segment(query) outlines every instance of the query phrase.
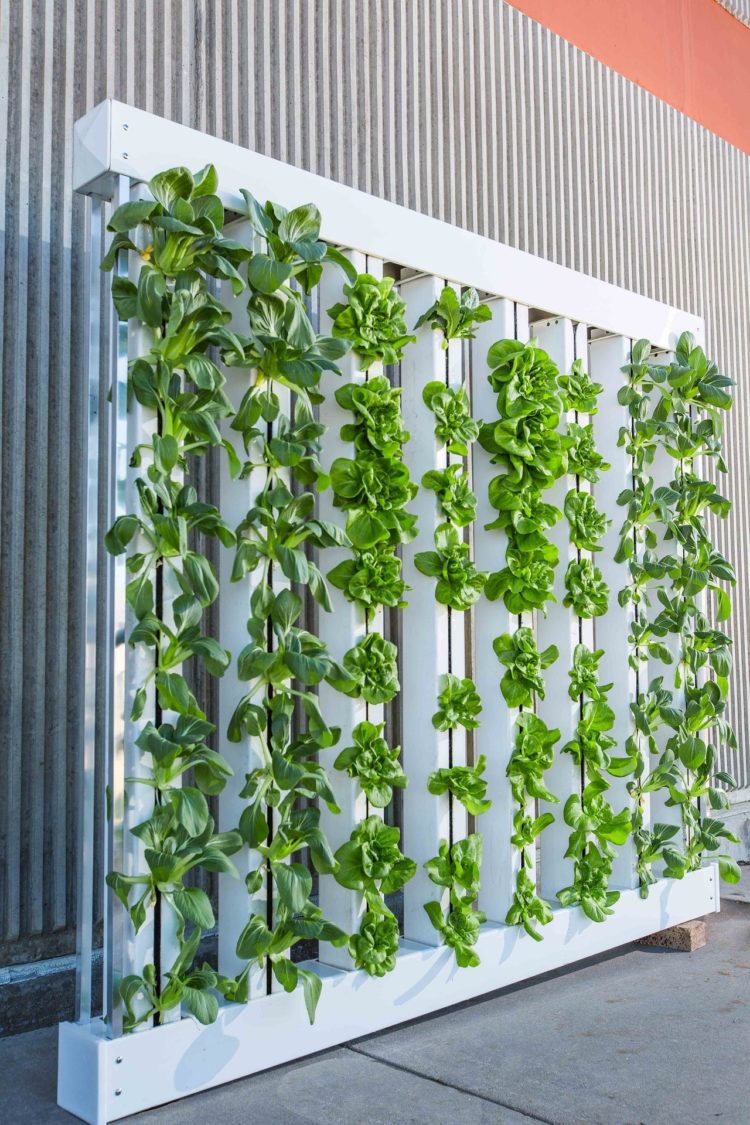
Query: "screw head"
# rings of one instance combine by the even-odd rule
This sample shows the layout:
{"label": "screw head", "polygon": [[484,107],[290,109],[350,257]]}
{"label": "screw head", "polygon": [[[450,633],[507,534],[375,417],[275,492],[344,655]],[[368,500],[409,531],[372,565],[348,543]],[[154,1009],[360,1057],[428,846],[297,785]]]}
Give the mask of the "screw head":
{"label": "screw head", "polygon": [[122,1062],[123,1061],[121,1056],[117,1056],[115,1060],[116,1064],[121,1064]]}
{"label": "screw head", "polygon": [[119,1088],[116,1088],[114,1092],[115,1096],[120,1096],[122,1092],[123,1091]]}
{"label": "screw head", "polygon": [[125,160],[129,159],[128,158],[128,154],[127,152],[123,152],[122,154],[122,158]]}
{"label": "screw head", "polygon": [[124,131],[128,131],[129,125],[126,123],[123,124],[123,129]]}

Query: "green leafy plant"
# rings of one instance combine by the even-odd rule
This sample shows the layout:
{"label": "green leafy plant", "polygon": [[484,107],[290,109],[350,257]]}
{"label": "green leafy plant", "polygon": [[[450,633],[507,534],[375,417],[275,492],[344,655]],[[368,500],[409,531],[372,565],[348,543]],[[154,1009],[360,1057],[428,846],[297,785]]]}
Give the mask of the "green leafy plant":
{"label": "green leafy plant", "polygon": [[534,634],[531,628],[524,626],[519,628],[512,634],[503,634],[494,640],[493,648],[501,664],[506,666],[500,685],[504,698],[510,707],[531,706],[535,692],[541,699],[545,698],[543,670],[550,666],[558,657],[559,652],[556,646],[550,645],[542,653],[538,651]]}
{"label": "green leafy plant", "polygon": [[331,477],[335,498],[335,506],[347,512],[347,534],[353,547],[361,551],[369,550],[379,544],[395,545],[411,541],[416,535],[416,518],[405,511],[405,507],[417,492],[417,486],[411,483],[407,467],[401,461],[375,456],[355,459],[337,458],[331,466]]}
{"label": "green leafy plant", "polygon": [[460,465],[453,464],[442,470],[429,470],[422,478],[422,487],[436,491],[440,511],[444,518],[456,527],[465,527],[475,520],[477,499],[471,488],[468,475]]}
{"label": "green leafy plant", "polygon": [[582,696],[592,700],[604,700],[608,691],[612,688],[612,684],[600,685],[598,678],[598,669],[601,658],[604,654],[603,648],[592,651],[584,644],[577,644],[573,653],[573,664],[569,672],[570,681],[569,692],[570,698],[574,700]]}
{"label": "green leafy plant", "polygon": [[566,496],[564,504],[564,513],[569,525],[570,542],[580,550],[595,552],[602,550],[599,542],[612,521],[606,518],[598,509],[594,497],[587,492],[571,489]]}
{"label": "green leafy plant", "polygon": [[342,591],[347,599],[362,606],[369,614],[378,607],[403,608],[406,604],[404,595],[408,589],[401,575],[402,562],[393,552],[393,548],[387,543],[377,545],[369,550],[358,551],[351,559],[345,559],[329,572],[328,577],[331,584]]}
{"label": "green leafy plant", "polygon": [[564,605],[572,608],[578,616],[585,619],[600,616],[606,612],[609,598],[609,589],[599,569],[589,559],[583,559],[579,562],[570,562],[566,571],[564,580],[567,593],[562,601]]}
{"label": "green leafy plant", "polygon": [[386,364],[395,364],[401,360],[404,348],[416,338],[409,335],[405,319],[405,304],[393,287],[393,278],[378,279],[368,274],[359,274],[351,284],[343,286],[346,299],[327,311],[333,322],[332,335],[349,341],[351,349],[360,359],[362,369],[366,370],[375,362],[380,361]]}
{"label": "green leafy plant", "polygon": [[[182,1003],[202,1023],[215,1018],[217,978],[211,969],[194,964],[203,932],[215,924],[209,901],[202,889],[185,886],[185,877],[195,868],[237,874],[229,858],[243,845],[238,832],[216,833],[206,798],[221,791],[232,772],[226,760],[207,745],[215,726],[209,723],[183,674],[182,663],[195,656],[211,676],[222,676],[231,656],[202,630],[203,613],[217,598],[218,582],[211,562],[196,547],[197,537],[213,538],[230,548],[236,537],[214,506],[200,502],[189,478],[193,459],[218,446],[226,452],[232,474],[241,469],[231,447],[221,435],[218,423],[232,412],[223,388],[224,377],[213,356],[233,356],[242,344],[228,326],[231,314],[212,294],[206,277],[228,279],[236,295],[246,286],[239,271],[251,252],[223,235],[224,211],[217,193],[216,171],[209,165],[195,176],[182,167],[155,175],[148,186],[153,199],[128,202],[115,210],[108,225],[114,236],[101,268],[109,271],[123,253],[140,263],[137,282],[117,275],[112,282],[112,297],[119,319],[139,321],[146,343],[144,352],[129,364],[129,398],[155,414],[159,426],[150,441],[129,450],[136,477],[137,510],[120,517],[105,535],[105,546],[113,555],[127,553],[127,601],[133,623],[128,643],[149,652],[149,669],[135,691],[128,721],[136,725],[146,710],[149,686],[153,684],[157,706],[171,713],[169,722],[144,721],[135,738],[150,764],[144,777],[126,779],[128,787],[147,786],[153,796],[152,811],[132,830],[143,846],[144,869],[134,874],[111,871],[106,881],[128,911],[134,930],[140,931],[152,909],[176,930],[178,951],[172,966],[144,965],[121,982],[119,994],[127,1032]],[[179,590],[169,620],[159,597],[160,576],[166,572]],[[195,780],[181,784],[190,769]]]}
{"label": "green leafy plant", "polygon": [[458,765],[441,768],[431,773],[428,779],[428,789],[431,794],[438,796],[448,792],[462,804],[470,814],[476,816],[488,811],[492,802],[486,799],[487,782],[482,776],[486,766],[486,759],[481,754],[474,766],[462,766]]}
{"label": "green leafy plant", "polygon": [[393,643],[384,639],[379,633],[372,632],[368,634],[345,654],[342,662],[343,666],[336,678],[331,680],[334,686],[346,694],[363,700],[374,705],[390,702],[400,689],[397,665],[397,649]]}
{"label": "green leafy plant", "polygon": [[452,388],[439,381],[433,381],[426,384],[423,390],[423,400],[435,417],[435,434],[439,442],[444,443],[448,452],[467,457],[469,447],[478,437],[480,426],[472,418],[468,397],[464,388]]}
{"label": "green leafy plant", "polygon": [[459,297],[452,286],[446,285],[442,290],[439,297],[420,317],[415,325],[415,330],[425,324],[430,324],[432,328],[441,332],[444,338],[442,346],[447,349],[450,339],[470,339],[475,337],[474,325],[491,320],[492,314],[489,306],[480,302],[476,290],[472,288],[465,289]]}
{"label": "green leafy plant", "polygon": [[392,799],[394,787],[405,788],[407,780],[399,761],[400,747],[390,748],[382,735],[384,724],[377,725],[364,720],[352,730],[353,745],[344,748],[333,763],[336,769],[345,770],[351,778],[357,778],[370,804],[380,808],[386,807]]}
{"label": "green leafy plant", "polygon": [[473,680],[446,673],[441,676],[439,685],[438,710],[432,717],[433,726],[440,731],[456,729],[459,725],[468,730],[475,729],[480,725],[478,717],[482,709],[482,703]]}
{"label": "green leafy plant", "polygon": [[506,925],[522,926],[526,933],[536,941],[541,941],[543,936],[537,929],[537,925],[545,925],[552,921],[553,915],[551,908],[547,902],[538,896],[535,883],[525,868],[521,868],[517,876],[515,889],[512,904],[506,916]]}
{"label": "green leafy plant", "polygon": [[505,566],[488,578],[485,591],[490,600],[502,598],[509,612],[518,614],[543,607],[553,599],[554,568],[558,560],[558,550],[545,533],[561,515],[557,508],[544,502],[541,495],[567,470],[566,444],[558,429],[562,409],[557,369],[545,352],[532,343],[526,345],[514,340],[502,340],[493,345],[488,352],[489,381],[497,396],[498,421],[484,423],[480,429],[479,442],[502,472],[489,483],[489,501],[499,516],[487,527],[502,529],[506,535]]}
{"label": "green leafy plant", "polygon": [[438,602],[458,611],[465,611],[479,600],[486,580],[486,575],[478,571],[471,560],[469,544],[461,539],[459,531],[450,524],[445,523],[435,530],[435,551],[417,553],[414,560],[416,568],[423,574],[437,579],[435,595]]}
{"label": "green leafy plant", "polygon": [[398,890],[415,875],[416,867],[414,861],[403,855],[399,848],[400,832],[398,828],[387,826],[379,816],[370,816],[358,824],[352,832],[349,840],[338,849],[334,856],[338,865],[335,871],[336,880],[343,886],[363,893],[369,910],[379,915],[386,915],[388,911],[383,897]]}
{"label": "green leafy plant", "polygon": [[611,468],[596,448],[592,423],[581,427],[578,423],[569,422],[566,437],[568,471],[591,482],[596,482],[599,478],[601,472]]}
{"label": "green leafy plant", "polygon": [[517,808],[514,814],[512,843],[521,852],[521,865],[517,874],[514,897],[506,918],[506,924],[522,926],[529,935],[538,941],[543,939],[536,926],[547,924],[552,918],[551,907],[537,895],[536,884],[529,873],[534,867],[533,849],[537,838],[555,819],[550,811],[535,817],[533,810],[538,799],[557,804],[558,799],[545,784],[544,775],[554,761],[554,747],[560,738],[560,730],[548,728],[542,719],[530,711],[523,711],[517,716],[514,748],[506,771]]}
{"label": "green leafy plant", "polygon": [[355,968],[362,969],[374,977],[382,977],[395,968],[399,945],[399,929],[397,919],[391,914],[382,914],[368,911],[364,916],[358,933],[351,936],[349,943],[349,951],[353,959]]}
{"label": "green leafy plant", "polygon": [[[730,506],[712,481],[702,479],[695,469],[712,458],[718,472],[726,472],[721,445],[723,412],[731,406],[731,383],[686,332],[679,339],[673,359],[666,363],[651,363],[649,341],[637,341],[624,371],[628,380],[617,396],[630,414],[630,424],[621,428],[620,444],[633,459],[633,483],[617,500],[626,510],[616,558],[628,564],[630,582],[619,594],[620,604],[633,604],[636,618],[631,628],[631,665],[636,669],[648,658],[672,664],[674,689],[684,691],[684,707],[675,706],[672,690],[657,676],[632,706],[636,730],[626,746],[634,777],[628,786],[634,803],[633,826],[642,896],[654,881],[652,865],[663,858],[665,876],[679,878],[700,865],[704,854],[716,852],[728,831],[721,822],[701,812],[700,801],[706,797],[713,808],[721,808],[727,797],[710,780],[719,747],[731,752],[737,741],[725,717],[727,676],[731,662],[726,636],[713,628],[698,601],[704,590],[714,593],[716,621],[728,617],[731,607],[726,585],[734,584],[734,570],[713,546],[707,519],[726,516]],[[645,793],[668,790],[667,804],[680,809],[682,826],[644,826],[642,811]],[[673,480],[656,486],[650,466],[661,449],[674,461]],[[724,878],[737,877],[732,863],[719,857]],[[656,730],[666,725],[674,732],[657,745]],[[646,616],[654,588],[660,608]],[[698,671],[708,665],[716,679],[703,681]],[[722,781],[731,787],[735,779],[723,772]],[[649,757],[656,755],[656,764],[647,769]]]}
{"label": "green leafy plant", "polygon": [[564,409],[573,412],[593,415],[598,412],[597,399],[604,389],[602,384],[593,381],[585,370],[581,359],[575,359],[572,365],[570,373],[557,377]]}
{"label": "green leafy plant", "polygon": [[350,383],[338,389],[335,394],[336,401],[343,409],[351,411],[355,417],[355,422],[343,425],[340,436],[346,441],[352,441],[356,449],[367,454],[377,450],[384,456],[392,456],[399,453],[402,445],[409,439],[409,434],[404,430],[400,403],[401,389],[392,387],[385,375],[370,376],[365,383]]}
{"label": "green leafy plant", "polygon": [[457,964],[461,967],[473,967],[481,963],[474,949],[482,923],[486,921],[486,914],[472,908],[479,892],[480,869],[482,858],[482,840],[479,834],[473,833],[450,846],[447,840],[441,840],[438,855],[424,864],[432,882],[449,890],[449,910],[447,918],[440,902],[432,901],[425,904],[425,909],[434,927],[441,935],[446,944],[455,950]]}

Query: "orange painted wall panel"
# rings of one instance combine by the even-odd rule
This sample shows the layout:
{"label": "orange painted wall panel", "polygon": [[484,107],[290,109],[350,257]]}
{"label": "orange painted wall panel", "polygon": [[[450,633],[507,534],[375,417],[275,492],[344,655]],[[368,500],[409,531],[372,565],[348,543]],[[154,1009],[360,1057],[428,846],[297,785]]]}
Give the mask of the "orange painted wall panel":
{"label": "orange painted wall panel", "polygon": [[515,7],[746,152],[750,152],[750,30],[714,0],[509,0]]}

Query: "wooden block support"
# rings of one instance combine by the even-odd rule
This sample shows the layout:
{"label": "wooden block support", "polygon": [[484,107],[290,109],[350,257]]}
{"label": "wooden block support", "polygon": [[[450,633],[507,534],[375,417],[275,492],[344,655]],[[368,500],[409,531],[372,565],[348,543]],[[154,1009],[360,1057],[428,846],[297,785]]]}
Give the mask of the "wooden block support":
{"label": "wooden block support", "polygon": [[639,939],[635,944],[666,949],[683,952],[693,952],[702,947],[706,944],[706,929],[705,922],[701,919],[695,919],[660,931]]}

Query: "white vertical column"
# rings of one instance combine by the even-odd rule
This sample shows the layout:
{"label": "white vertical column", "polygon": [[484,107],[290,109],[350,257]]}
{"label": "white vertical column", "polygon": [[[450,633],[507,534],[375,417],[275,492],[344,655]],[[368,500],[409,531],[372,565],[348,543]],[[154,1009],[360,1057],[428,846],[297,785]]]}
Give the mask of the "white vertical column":
{"label": "white vertical column", "polygon": [[[559,549],[559,562],[555,571],[554,590],[556,601],[547,603],[547,614],[537,613],[537,642],[540,652],[553,643],[559,648],[559,658],[545,679],[545,700],[537,700],[537,712],[549,728],[558,728],[561,733],[553,764],[544,777],[546,785],[559,799],[558,805],[540,801],[541,810],[553,812],[556,820],[546,828],[541,837],[541,893],[543,898],[554,901],[558,891],[573,882],[573,859],[565,858],[570,830],[563,818],[564,805],[569,795],[582,792],[580,768],[570,754],[562,753],[560,748],[574,736],[579,718],[579,703],[570,699],[568,671],[572,666],[574,648],[579,641],[579,618],[562,604],[566,593],[564,578],[568,563],[577,559],[576,549],[570,544],[567,520],[563,516],[548,533],[549,538]],[[531,332],[562,373],[568,372],[575,357],[573,324],[562,317],[533,322]],[[563,510],[566,493],[577,484],[574,476],[567,475],[560,478],[544,495],[544,500]]]}
{"label": "white vertical column", "polygon": [[[663,686],[672,692],[672,705],[682,711],[686,705],[684,687],[676,688],[674,681],[676,666],[681,656],[681,641],[677,634],[669,633],[661,640],[672,656],[672,663],[668,664],[651,656],[644,665],[642,691],[647,689],[650,682],[656,677],[663,676]],[[666,802],[669,796],[668,789],[658,789],[650,794],[651,824],[659,823],[679,826],[680,830],[669,843],[680,850],[684,843],[684,833],[680,806],[667,806]],[[670,485],[678,472],[679,462],[674,459],[659,445],[650,468],[654,491],[658,488]],[[654,552],[659,556],[682,553],[679,544],[673,539],[667,540],[661,526],[657,525],[658,542]],[[669,589],[669,579],[665,578],[659,582],[651,583],[649,591],[651,606],[646,611],[647,620],[652,621],[658,616],[662,607],[656,596],[656,590],[661,583]],[[673,732],[671,728],[663,725],[656,733],[655,739],[659,754],[663,751]],[[650,362],[658,365],[671,363],[674,358],[673,352],[659,351],[652,354]],[[653,406],[657,402],[656,392],[653,397]]]}
{"label": "white vertical column", "polygon": [[[426,324],[416,331],[417,341],[406,349],[401,365],[402,402],[405,426],[411,436],[403,452],[413,481],[421,488],[409,507],[418,519],[419,538],[403,547],[403,576],[410,589],[403,619],[401,700],[404,769],[410,780],[403,796],[403,851],[417,863],[417,872],[404,889],[404,936],[434,947],[442,941],[423,908],[424,904],[439,897],[439,889],[430,879],[422,864],[436,855],[441,838],[450,838],[451,797],[430,795],[427,786],[429,774],[450,764],[451,744],[449,733],[436,731],[429,719],[436,709],[440,676],[449,670],[450,611],[435,600],[435,580],[420,574],[413,562],[417,553],[434,549],[434,531],[441,522],[433,491],[421,487],[421,479],[428,470],[446,468],[446,451],[434,436],[434,422],[421,397],[426,382],[445,379],[446,361],[440,334]],[[439,297],[444,282],[429,275],[403,281],[400,292],[407,306],[406,322],[411,326]],[[447,893],[442,896],[447,910]]]}
{"label": "white vertical column", "polygon": [[[231,653],[232,661],[218,684],[217,748],[235,771],[218,798],[218,831],[235,830],[248,803],[240,794],[246,782],[246,775],[265,763],[260,738],[246,736],[239,742],[228,741],[227,731],[232,714],[249,685],[237,675],[237,656],[249,641],[247,629],[252,594],[259,581],[260,569],[238,582],[231,582],[235,551],[221,549],[219,565],[220,596],[218,603],[219,643]],[[224,874],[219,875],[219,913],[218,964],[220,973],[236,977],[246,963],[236,955],[236,941],[251,914],[267,915],[267,889],[265,885],[249,896],[244,880],[260,866],[263,858],[258,851],[244,847],[232,858],[240,878]],[[264,487],[267,473],[261,468],[254,469],[244,480],[232,479],[223,450],[220,459],[220,507],[223,519],[234,529],[240,524]],[[247,369],[225,369],[226,380],[225,391],[236,410],[255,375]],[[228,283],[222,286],[222,301],[232,312],[231,328],[241,333],[247,330],[247,293],[235,298]],[[261,459],[263,441],[256,439],[246,454],[241,434],[230,428],[231,417],[221,421],[222,436],[230,442],[241,462]],[[251,1000],[266,994],[266,970],[251,966],[248,982],[248,995]],[[232,225],[230,237],[252,246],[252,235],[248,222]]]}
{"label": "white vertical column", "polygon": [[[448,617],[449,641],[449,667],[444,670],[462,679],[466,676],[466,660],[467,638],[471,635],[467,622],[471,620],[472,609],[464,612],[449,610]],[[447,349],[441,349],[445,364],[445,375],[447,386],[458,391],[468,380],[468,371],[465,376],[463,361],[464,350],[460,339],[449,340]],[[467,764],[467,731],[463,726],[459,726],[450,732],[450,760],[452,766],[463,766]],[[459,801],[451,799],[451,844],[468,835],[468,813]],[[464,458],[460,455],[445,451],[443,468],[454,464],[464,465]],[[434,418],[422,402],[423,418],[427,415],[427,424],[434,424]],[[471,544],[471,528],[465,528],[463,533]],[[460,299],[460,287],[454,286],[457,294]],[[437,506],[437,497],[432,493],[433,501]],[[443,522],[443,515],[438,515],[439,522]],[[433,335],[441,335],[433,330]]]}
{"label": "white vertical column", "polygon": [[[115,685],[124,684],[124,701],[116,707],[115,736],[124,705],[123,751],[124,757],[124,777],[150,779],[152,775],[151,756],[136,745],[139,734],[147,722],[156,722],[156,695],[153,678],[148,682],[140,720],[133,722],[130,717],[137,692],[153,672],[155,664],[154,649],[142,644],[131,646],[126,642],[138,621],[124,597],[124,585],[127,580],[124,576],[115,580],[115,629],[124,617],[124,651],[115,650]],[[146,477],[153,460],[152,440],[158,429],[157,411],[143,406],[133,397],[129,404],[126,423],[126,448],[118,451],[122,460],[117,469],[117,491],[121,497],[124,484],[124,503],[118,501],[116,514],[129,513],[141,515],[140,499],[136,484],[137,479]],[[152,815],[154,807],[154,791],[146,784],[131,781],[125,783],[122,832],[122,872],[128,876],[148,873],[144,843],[131,833],[133,829]],[[155,923],[154,908],[148,908],[144,923],[136,935],[128,918],[125,922],[121,966],[115,966],[115,972],[142,974],[145,964],[155,964]],[[128,361],[149,353],[153,340],[153,330],[134,319],[118,329],[125,334]],[[148,552],[151,544],[139,531],[128,544],[127,556]],[[135,254],[128,254],[128,277],[137,286],[141,263]],[[133,1003],[133,1010],[139,1015],[149,1007],[144,995],[138,994]],[[137,446],[141,446],[141,465],[137,468],[130,465],[130,455]],[[149,1019],[140,1025],[138,1031],[151,1027],[153,1021]],[[146,242],[145,231],[140,227],[138,242]],[[143,890],[135,886],[131,901]],[[152,574],[152,584],[156,595],[156,579]],[[131,197],[137,198],[142,194],[138,190]]]}
{"label": "white vertical column", "polygon": [[[520,867],[520,854],[511,842],[515,809],[506,772],[513,750],[517,709],[508,707],[500,689],[502,669],[493,649],[493,639],[506,632],[513,633],[518,626],[518,615],[510,614],[501,600],[492,603],[484,599],[478,605],[474,617],[475,668],[474,681],[482,702],[480,725],[474,732],[475,752],[486,757],[487,798],[492,801],[492,807],[482,820],[483,858],[478,905],[491,921],[504,922],[513,897],[517,873]],[[489,301],[493,319],[477,326],[475,339],[471,342],[472,411],[474,418],[488,423],[497,418],[497,398],[488,381],[487,354],[491,345],[500,339],[512,339],[515,334],[515,311],[513,302],[503,298]],[[472,448],[473,487],[477,497],[477,515],[474,532],[476,567],[490,574],[504,568],[508,540],[505,531],[484,529],[498,517],[488,498],[489,484],[503,469],[490,463],[490,456],[477,441]]]}
{"label": "white vertical column", "polygon": [[[611,592],[607,612],[594,621],[594,647],[604,649],[599,666],[599,681],[614,684],[607,701],[616,715],[611,735],[617,739],[614,756],[624,756],[626,742],[634,728],[630,705],[637,699],[638,675],[629,665],[630,648],[629,637],[635,613],[633,605],[619,606],[618,593],[629,584],[629,564],[614,561],[626,508],[617,505],[617,498],[623,490],[632,488],[632,459],[624,447],[617,444],[621,427],[629,428],[631,419],[627,408],[618,403],[618,391],[626,383],[622,368],[629,362],[631,342],[627,337],[606,336],[591,341],[589,347],[589,368],[592,379],[604,386],[598,401],[598,413],[592,417],[596,446],[611,465],[595,485],[593,491],[598,507],[612,522],[600,542],[602,550],[593,556]],[[613,864],[611,888],[629,888],[637,886],[635,845],[631,836],[617,851]],[[616,812],[632,803],[626,786],[631,779],[612,777],[608,797]]]}
{"label": "white vertical column", "polygon": [[[338,363],[341,373],[323,372],[320,388],[326,398],[319,408],[320,422],[328,427],[323,442],[326,469],[339,457],[353,458],[357,455],[352,442],[341,440],[341,427],[353,420],[352,414],[338,405],[334,397],[336,389],[349,382],[365,382],[369,374],[359,369],[359,359],[349,352]],[[382,632],[382,610],[378,610],[367,621],[362,607],[347,600],[339,589],[330,586],[332,613],[319,613],[318,636],[325,642],[332,657],[340,662],[347,651],[372,631]],[[321,802],[321,826],[334,852],[347,841],[356,825],[368,815],[368,803],[357,779],[333,768],[333,757],[327,762],[330,784],[341,812],[333,815]],[[345,696],[323,682],[319,688],[321,711],[328,725],[341,727],[341,737],[333,755],[352,743],[352,730],[368,718],[375,723],[382,722],[382,707],[371,707],[363,700]],[[339,885],[333,876],[320,876],[318,902],[326,918],[350,934],[359,929],[365,906],[362,894]],[[345,280],[339,267],[326,265],[319,286],[321,334],[329,331],[332,323],[327,311],[341,299]],[[338,948],[321,941],[319,955],[320,962],[344,969],[352,969],[353,963],[346,947]],[[318,497],[320,518],[344,526],[347,514],[334,506],[332,489],[328,489]],[[320,566],[325,574],[351,556],[351,548],[329,548],[321,555]],[[357,251],[347,255],[358,272],[364,272],[368,266],[365,256]]]}

